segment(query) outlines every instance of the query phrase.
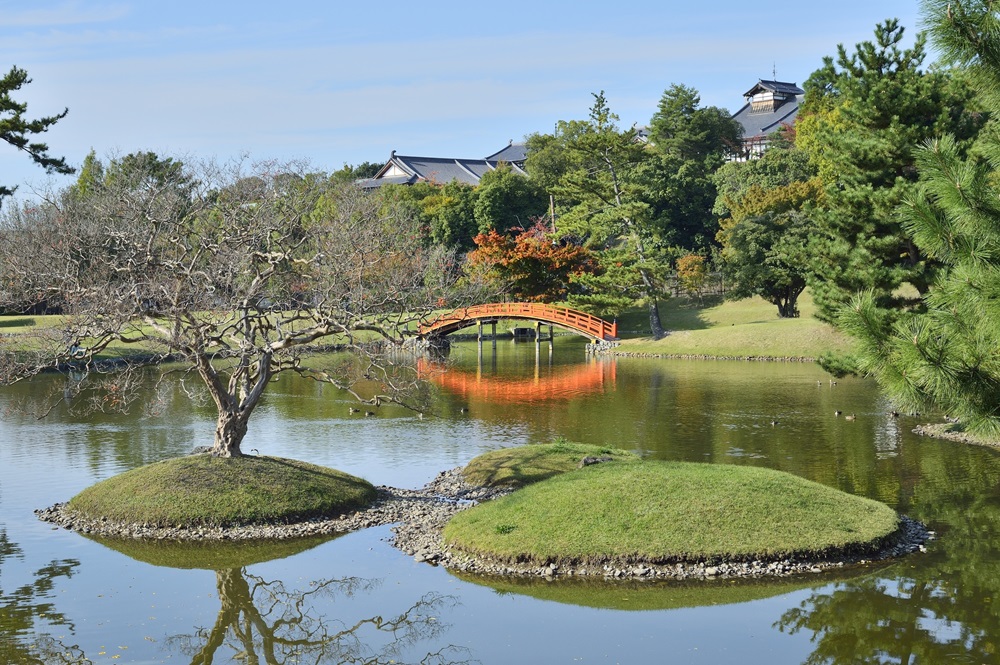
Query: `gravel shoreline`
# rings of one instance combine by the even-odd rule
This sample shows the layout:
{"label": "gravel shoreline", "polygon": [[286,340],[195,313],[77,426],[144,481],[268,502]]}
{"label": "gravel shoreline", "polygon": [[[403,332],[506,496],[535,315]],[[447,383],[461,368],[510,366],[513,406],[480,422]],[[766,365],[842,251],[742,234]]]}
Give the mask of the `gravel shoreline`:
{"label": "gravel shoreline", "polygon": [[227,541],[294,538],[348,532],[371,527],[392,524],[391,544],[420,562],[444,566],[458,571],[494,575],[536,576],[547,578],[577,576],[611,578],[682,579],[781,576],[810,573],[898,557],[917,551],[926,552],[924,544],[935,536],[920,523],[903,515],[899,530],[885,541],[863,551],[833,555],[822,559],[790,558],[774,561],[675,563],[662,564],[610,559],[604,562],[574,565],[551,563],[543,566],[496,561],[474,556],[446,547],[440,532],[453,514],[472,505],[504,495],[510,491],[467,485],[461,475],[461,468],[441,473],[423,488],[412,490],[380,486],[375,503],[367,509],[333,519],[319,518],[296,523],[224,528],[202,527],[159,527],[137,524],[119,524],[104,520],[90,520],[68,510],[65,503],[34,511],[40,520],[77,532],[115,538],[137,538],[163,540],[216,540]]}

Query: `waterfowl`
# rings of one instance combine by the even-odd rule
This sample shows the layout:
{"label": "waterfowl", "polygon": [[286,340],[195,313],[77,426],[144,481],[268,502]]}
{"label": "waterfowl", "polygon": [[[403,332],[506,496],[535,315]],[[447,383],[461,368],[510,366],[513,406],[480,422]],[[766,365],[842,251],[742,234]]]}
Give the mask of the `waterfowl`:
{"label": "waterfowl", "polygon": [[852,414],[844,416],[845,420],[852,421],[856,419],[856,416],[853,412]]}
{"label": "waterfowl", "polygon": [[359,409],[354,407],[350,407],[348,411],[352,414],[358,413],[360,411]]}
{"label": "waterfowl", "polygon": [[372,411],[365,411],[365,416],[367,417],[371,417],[377,415]]}
{"label": "waterfowl", "polygon": [[842,415],[842,410],[837,409],[836,411],[835,409],[834,415],[838,417]]}
{"label": "waterfowl", "polygon": [[776,426],[780,423],[779,422],[778,420],[772,420],[770,424],[771,424],[772,427]]}

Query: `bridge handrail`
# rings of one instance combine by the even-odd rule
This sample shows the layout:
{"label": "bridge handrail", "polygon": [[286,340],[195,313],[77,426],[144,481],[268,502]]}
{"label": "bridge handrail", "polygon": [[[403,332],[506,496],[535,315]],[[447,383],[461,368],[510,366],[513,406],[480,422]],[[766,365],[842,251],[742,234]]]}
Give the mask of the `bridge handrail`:
{"label": "bridge handrail", "polygon": [[600,318],[585,312],[541,303],[491,303],[460,308],[440,316],[430,323],[420,326],[420,335],[432,334],[436,330],[458,324],[485,318],[528,318],[561,324],[598,339],[617,338],[617,323],[610,323]]}

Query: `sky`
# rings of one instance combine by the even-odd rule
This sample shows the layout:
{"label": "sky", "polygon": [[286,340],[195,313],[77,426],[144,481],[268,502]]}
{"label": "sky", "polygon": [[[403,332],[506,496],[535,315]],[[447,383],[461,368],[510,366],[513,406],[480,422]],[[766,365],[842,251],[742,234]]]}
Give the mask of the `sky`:
{"label": "sky", "polygon": [[[908,45],[919,28],[919,0],[840,0],[830,3],[755,0],[571,2],[539,0],[403,2],[343,2],[332,0],[173,0],[164,3],[145,0],[0,0],[0,75],[16,64],[33,79],[13,97],[28,104],[28,118],[70,112],[42,137],[53,153],[77,167],[92,149],[102,158],[143,150],[178,159],[305,159],[317,171],[333,171],[347,164],[387,161],[393,149],[400,155],[482,158],[529,134],[551,132],[558,120],[585,119],[595,92],[603,90],[622,126],[648,123],[665,89],[676,82],[699,90],[702,104],[738,111],[745,93],[761,78],[803,83],[841,43],[849,47],[872,38],[876,23],[895,17],[907,28]],[[28,198],[46,185],[65,186],[74,180],[70,176],[49,177],[25,155],[0,142],[0,184],[19,186],[18,196]]]}

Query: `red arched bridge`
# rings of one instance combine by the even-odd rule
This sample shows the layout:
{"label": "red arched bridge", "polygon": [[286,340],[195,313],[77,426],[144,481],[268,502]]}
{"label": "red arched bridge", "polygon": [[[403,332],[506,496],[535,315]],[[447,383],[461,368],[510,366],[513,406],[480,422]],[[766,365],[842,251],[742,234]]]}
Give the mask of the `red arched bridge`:
{"label": "red arched bridge", "polygon": [[494,303],[461,308],[445,313],[428,323],[420,326],[419,333],[421,337],[441,337],[461,329],[482,323],[494,323],[499,319],[528,320],[557,325],[597,341],[617,340],[617,322],[610,323],[600,318],[581,311],[539,303],[516,303]]}

